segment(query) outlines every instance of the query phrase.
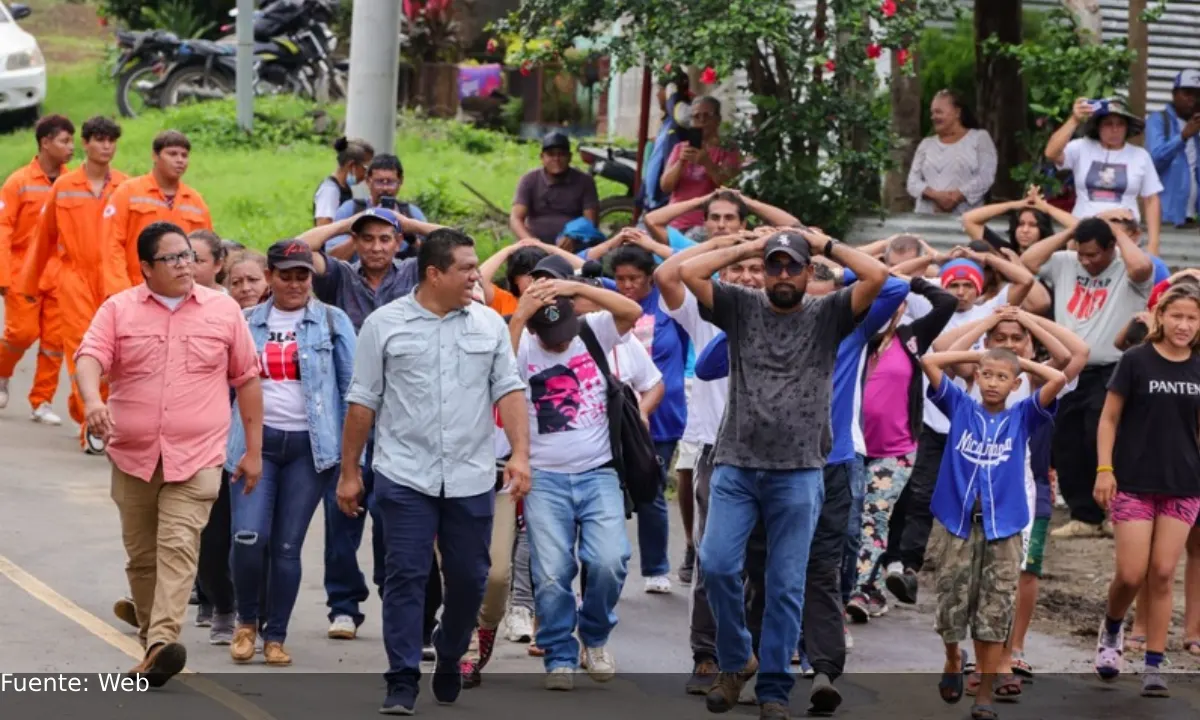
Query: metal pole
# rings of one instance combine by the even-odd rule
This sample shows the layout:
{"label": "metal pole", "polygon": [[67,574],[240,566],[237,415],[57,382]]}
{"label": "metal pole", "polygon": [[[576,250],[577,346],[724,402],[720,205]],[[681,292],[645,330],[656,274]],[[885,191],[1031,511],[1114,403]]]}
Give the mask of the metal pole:
{"label": "metal pole", "polygon": [[643,164],[648,137],[649,118],[651,99],[651,90],[653,82],[652,72],[649,66],[644,67],[641,95],[641,103],[638,130],[638,144],[637,167],[633,193],[635,200],[635,208],[633,218],[635,224],[641,214],[638,208],[642,207],[636,202],[641,192]]}
{"label": "metal pole", "polygon": [[255,5],[253,0],[238,0],[237,5],[236,31],[237,39],[236,80],[237,121],[240,128],[247,133],[252,132],[254,99],[253,92],[253,61],[254,35],[253,30]]}
{"label": "metal pole", "polygon": [[380,153],[391,152],[395,145],[400,44],[399,39],[401,3],[397,0],[356,0],[353,7],[346,130],[347,136],[367,140]]}

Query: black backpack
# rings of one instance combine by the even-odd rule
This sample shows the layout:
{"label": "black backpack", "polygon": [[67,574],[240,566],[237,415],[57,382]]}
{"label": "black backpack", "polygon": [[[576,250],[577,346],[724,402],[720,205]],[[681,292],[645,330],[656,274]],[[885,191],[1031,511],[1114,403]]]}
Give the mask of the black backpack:
{"label": "black backpack", "polygon": [[653,502],[662,483],[662,470],[650,432],[642,420],[637,397],[634,389],[611,374],[607,358],[590,326],[581,317],[579,334],[607,384],[607,408],[613,459],[627,499],[636,505]]}

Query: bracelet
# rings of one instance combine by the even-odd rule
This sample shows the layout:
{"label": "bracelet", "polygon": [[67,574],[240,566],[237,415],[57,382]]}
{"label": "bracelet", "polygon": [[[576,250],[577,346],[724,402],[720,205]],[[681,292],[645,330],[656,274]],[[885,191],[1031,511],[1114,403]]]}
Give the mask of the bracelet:
{"label": "bracelet", "polygon": [[823,250],[821,254],[827,258],[832,258],[832,252],[835,245],[837,241],[833,239],[830,239]]}
{"label": "bracelet", "polygon": [[1097,474],[1105,472],[1111,473],[1114,472],[1113,466],[1109,465],[1102,466],[1098,466],[1096,470]]}

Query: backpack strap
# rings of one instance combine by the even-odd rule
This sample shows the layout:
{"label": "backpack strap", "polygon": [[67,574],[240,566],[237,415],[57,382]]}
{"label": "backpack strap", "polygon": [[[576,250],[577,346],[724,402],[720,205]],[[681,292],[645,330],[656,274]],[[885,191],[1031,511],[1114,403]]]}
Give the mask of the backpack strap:
{"label": "backpack strap", "polygon": [[579,335],[606,381],[611,381],[611,373],[606,354],[599,345],[598,339],[589,325],[581,316],[579,319],[580,324]]}

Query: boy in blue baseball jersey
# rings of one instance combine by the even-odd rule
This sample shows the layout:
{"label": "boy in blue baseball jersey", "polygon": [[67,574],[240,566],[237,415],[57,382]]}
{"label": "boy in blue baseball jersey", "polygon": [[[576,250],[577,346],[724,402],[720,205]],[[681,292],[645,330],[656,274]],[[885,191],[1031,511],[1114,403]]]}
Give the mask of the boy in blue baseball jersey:
{"label": "boy in blue baseball jersey", "polygon": [[[1006,348],[993,348],[983,352],[952,352],[929,354],[921,360],[929,383],[929,399],[950,419],[950,429],[930,507],[935,520],[927,552],[936,563],[937,612],[935,625],[945,644],[946,662],[939,690],[944,701],[956,704],[964,694],[962,669],[968,655],[958,645],[969,638],[973,638],[981,679],[971,716],[977,720],[992,720],[997,716],[991,706],[995,676],[1009,671],[1005,645],[1013,620],[1014,606],[1023,548],[1021,533],[1029,521],[1030,510],[1025,491],[1025,462],[1029,437],[1054,416],[1057,395],[1067,382],[1061,371],[1022,359]],[[946,365],[976,364],[974,380],[982,400],[976,401],[941,370]],[[1043,381],[1040,390],[1008,409],[1005,401],[1021,384],[1021,372],[1028,372]]]}

